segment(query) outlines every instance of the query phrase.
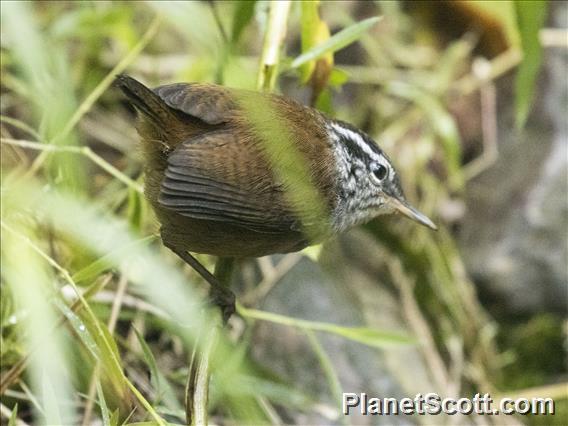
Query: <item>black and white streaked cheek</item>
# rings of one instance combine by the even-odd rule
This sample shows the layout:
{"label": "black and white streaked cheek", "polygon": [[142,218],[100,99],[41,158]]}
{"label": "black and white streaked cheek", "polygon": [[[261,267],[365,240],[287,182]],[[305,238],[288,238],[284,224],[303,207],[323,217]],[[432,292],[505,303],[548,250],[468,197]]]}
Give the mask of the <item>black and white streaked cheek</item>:
{"label": "black and white streaked cheek", "polygon": [[[388,172],[388,180],[393,181],[395,172],[389,161],[373,140],[361,132],[348,127],[343,123],[331,121],[329,125],[329,132],[336,135],[340,138],[342,137],[344,142],[348,142],[354,145],[361,154],[366,156],[370,163],[380,164],[387,168]],[[350,148],[348,144],[346,148]]]}
{"label": "black and white streaked cheek", "polygon": [[[332,215],[332,227],[337,232],[342,232],[354,226],[365,223],[379,215],[391,213],[394,211],[387,198],[392,195],[398,196],[402,195],[398,178],[396,172],[383,152],[371,138],[346,123],[338,122],[330,120],[327,125],[330,145],[334,153],[337,169],[338,196],[335,210]],[[388,172],[388,176],[382,180],[377,178],[372,171],[372,166],[378,164],[385,166]]]}
{"label": "black and white streaked cheek", "polygon": [[[378,214],[377,204],[381,202],[377,185],[373,182],[369,168],[370,155],[379,160],[379,157],[368,148],[363,148],[366,142],[362,140],[358,142],[353,139],[357,137],[362,138],[356,133],[339,125],[334,128],[330,126],[329,131],[331,144],[336,162],[338,190],[336,208],[332,215],[332,226],[336,232],[342,232],[356,225],[367,222]],[[349,142],[357,145],[349,147]]]}

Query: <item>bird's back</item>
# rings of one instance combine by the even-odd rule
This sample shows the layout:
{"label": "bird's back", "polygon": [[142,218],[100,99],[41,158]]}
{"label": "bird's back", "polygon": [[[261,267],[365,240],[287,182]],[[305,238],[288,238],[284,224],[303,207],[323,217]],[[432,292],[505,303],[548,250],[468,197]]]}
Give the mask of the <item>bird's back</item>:
{"label": "bird's back", "polygon": [[[289,197],[290,179],[284,174],[303,172],[304,183],[315,189],[315,183],[325,191],[333,191],[333,176],[329,176],[328,158],[319,143],[327,143],[324,130],[317,126],[322,120],[314,111],[282,97],[232,89],[210,84],[174,84],[161,86],[153,90],[126,76],[118,83],[140,112],[138,126],[145,157],[145,189],[147,198],[153,206],[167,238],[188,250],[218,255],[259,256],[272,253],[295,251],[308,244],[295,203],[303,204],[300,208],[311,209],[315,200]],[[285,165],[283,169],[276,170],[274,162]],[[329,194],[322,193],[322,199],[329,199]],[[297,171],[298,163],[298,158],[303,170]]]}

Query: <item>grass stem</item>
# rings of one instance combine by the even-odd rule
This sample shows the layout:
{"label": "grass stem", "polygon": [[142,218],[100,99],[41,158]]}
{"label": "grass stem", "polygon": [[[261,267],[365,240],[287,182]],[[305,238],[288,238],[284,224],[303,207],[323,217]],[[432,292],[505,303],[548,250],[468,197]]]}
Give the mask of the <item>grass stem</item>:
{"label": "grass stem", "polygon": [[285,37],[287,21],[291,4],[289,0],[269,2],[269,9],[268,18],[262,53],[261,52],[260,66],[257,83],[257,88],[267,91],[271,91],[275,85],[279,61],[281,45]]}
{"label": "grass stem", "polygon": [[161,20],[160,15],[157,15],[152,22],[149,27],[140,40],[134,47],[105,77],[84,100],[79,107],[71,117],[57,137],[63,139],[71,132],[81,119],[92,107],[98,99],[110,86],[113,82],[116,75],[124,71],[136,58],[157,33]]}
{"label": "grass stem", "polygon": [[1,138],[0,143],[30,149],[46,152],[60,152],[73,153],[85,156],[112,176],[138,192],[143,193],[142,185],[132,179],[113,166],[89,148],[85,146],[81,147],[77,146],[61,146],[50,144],[43,144],[39,142],[23,140],[19,140],[10,138]]}

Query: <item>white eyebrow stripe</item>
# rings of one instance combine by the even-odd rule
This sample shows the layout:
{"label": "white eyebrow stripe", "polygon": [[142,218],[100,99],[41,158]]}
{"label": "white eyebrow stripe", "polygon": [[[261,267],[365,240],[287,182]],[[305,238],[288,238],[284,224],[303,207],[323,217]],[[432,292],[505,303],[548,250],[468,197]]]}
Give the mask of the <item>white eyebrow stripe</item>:
{"label": "white eyebrow stripe", "polygon": [[331,125],[334,130],[345,137],[350,139],[354,141],[364,152],[374,159],[382,164],[388,165],[388,162],[384,161],[383,156],[377,153],[369,147],[368,143],[362,138],[360,134],[349,129],[343,127],[338,123],[332,122]]}

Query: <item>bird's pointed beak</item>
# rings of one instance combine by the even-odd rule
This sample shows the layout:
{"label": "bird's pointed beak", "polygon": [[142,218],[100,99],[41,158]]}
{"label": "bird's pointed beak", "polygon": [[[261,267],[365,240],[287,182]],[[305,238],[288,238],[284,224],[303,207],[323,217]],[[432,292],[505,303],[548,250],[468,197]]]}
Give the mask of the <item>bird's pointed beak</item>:
{"label": "bird's pointed beak", "polygon": [[437,226],[425,215],[413,207],[409,205],[406,201],[402,201],[394,197],[391,197],[391,202],[395,209],[399,212],[411,219],[417,222],[434,230],[438,230]]}

